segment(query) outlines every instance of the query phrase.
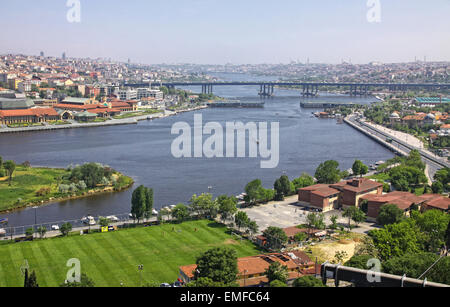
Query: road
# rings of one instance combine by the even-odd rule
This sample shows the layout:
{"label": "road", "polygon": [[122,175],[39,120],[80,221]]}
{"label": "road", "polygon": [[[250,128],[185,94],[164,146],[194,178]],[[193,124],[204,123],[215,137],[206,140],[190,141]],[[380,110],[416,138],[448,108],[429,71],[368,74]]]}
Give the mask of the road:
{"label": "road", "polygon": [[430,178],[433,178],[435,173],[440,169],[446,167],[450,167],[450,164],[442,159],[443,158],[436,157],[425,151],[423,148],[412,145],[412,144],[398,138],[379,129],[360,120],[355,116],[350,116],[347,120],[363,129],[372,135],[376,136],[384,141],[386,138],[390,138],[393,140],[391,144],[397,148],[401,151],[408,153],[412,150],[417,150],[421,155],[424,161],[428,167],[428,174]]}

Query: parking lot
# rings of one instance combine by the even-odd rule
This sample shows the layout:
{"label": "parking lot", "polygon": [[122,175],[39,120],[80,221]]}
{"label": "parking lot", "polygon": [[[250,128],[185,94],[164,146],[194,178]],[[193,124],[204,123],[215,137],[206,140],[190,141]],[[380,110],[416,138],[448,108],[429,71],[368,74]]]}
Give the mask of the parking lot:
{"label": "parking lot", "polygon": [[[260,233],[270,226],[285,228],[295,226],[306,223],[306,218],[309,213],[312,212],[312,209],[309,210],[304,207],[305,204],[298,202],[298,196],[292,196],[281,202],[272,202],[268,204],[242,209],[242,211],[245,211],[250,219],[255,221],[258,224]],[[338,223],[346,226],[348,222],[347,218],[342,217],[342,213],[338,209],[333,211],[325,212],[325,224],[328,226],[331,222],[330,217],[334,215],[338,215]],[[363,233],[367,233],[369,230],[374,228],[372,223],[361,223],[358,228],[353,229],[354,232]]]}

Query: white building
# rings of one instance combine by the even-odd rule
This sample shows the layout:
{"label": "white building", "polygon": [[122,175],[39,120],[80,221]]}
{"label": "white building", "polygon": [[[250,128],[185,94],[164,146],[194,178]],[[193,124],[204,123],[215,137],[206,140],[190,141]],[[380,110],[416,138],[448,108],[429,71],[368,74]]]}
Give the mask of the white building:
{"label": "white building", "polygon": [[137,90],[134,90],[129,89],[125,90],[119,90],[117,93],[119,97],[120,100],[125,100],[123,101],[130,100],[136,100],[138,96],[137,94],[138,94]]}
{"label": "white building", "polygon": [[137,91],[137,99],[148,98],[154,98],[157,100],[162,100],[163,98],[163,92],[159,90],[155,89],[145,88],[138,88]]}

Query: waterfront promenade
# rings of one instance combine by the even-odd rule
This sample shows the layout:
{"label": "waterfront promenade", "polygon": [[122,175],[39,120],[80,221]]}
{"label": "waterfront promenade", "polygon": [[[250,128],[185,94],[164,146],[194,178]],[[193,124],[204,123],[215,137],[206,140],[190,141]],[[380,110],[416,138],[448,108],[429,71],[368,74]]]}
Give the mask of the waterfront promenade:
{"label": "waterfront promenade", "polygon": [[64,129],[84,128],[99,127],[136,124],[140,121],[147,120],[151,120],[160,118],[164,118],[186,112],[194,111],[200,109],[206,108],[206,106],[199,106],[201,107],[196,107],[182,110],[172,111],[165,110],[160,113],[145,115],[121,119],[110,119],[103,122],[97,122],[79,123],[72,120],[70,124],[62,125],[48,125],[31,127],[13,128],[0,128],[0,133],[10,133],[31,132],[46,131]]}

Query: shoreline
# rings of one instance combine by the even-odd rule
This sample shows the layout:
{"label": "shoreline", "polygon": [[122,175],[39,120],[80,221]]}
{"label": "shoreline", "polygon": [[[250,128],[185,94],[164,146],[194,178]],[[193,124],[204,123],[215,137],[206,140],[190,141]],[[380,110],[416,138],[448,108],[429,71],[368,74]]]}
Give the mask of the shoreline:
{"label": "shoreline", "polygon": [[199,106],[191,108],[169,111],[165,110],[161,112],[153,114],[137,116],[123,119],[114,119],[108,120],[104,122],[90,123],[74,123],[67,125],[53,125],[32,127],[12,128],[0,128],[0,134],[2,134],[28,132],[53,131],[53,130],[68,129],[85,128],[100,127],[122,125],[138,124],[138,121],[159,119],[177,115],[177,114],[182,113],[194,111],[207,108],[207,106]]}
{"label": "shoreline", "polygon": [[[114,188],[114,186],[108,186],[100,188],[87,190],[82,192],[79,194],[67,194],[66,196],[56,197],[49,197],[45,199],[27,202],[20,204],[16,207],[8,209],[4,209],[0,210],[0,214],[7,214],[17,212],[33,207],[40,207],[54,203],[58,203],[66,201],[79,199],[105,194],[122,192],[131,188],[135,183],[134,179],[119,172],[120,177],[125,177],[130,180],[130,183],[117,189]],[[50,169],[61,170],[60,168],[38,167],[34,167],[37,169]]]}

